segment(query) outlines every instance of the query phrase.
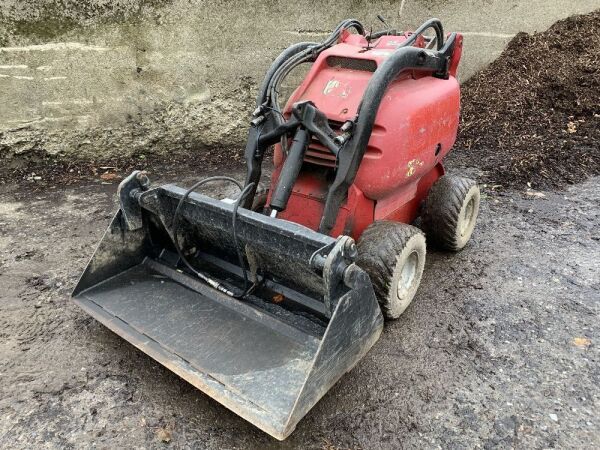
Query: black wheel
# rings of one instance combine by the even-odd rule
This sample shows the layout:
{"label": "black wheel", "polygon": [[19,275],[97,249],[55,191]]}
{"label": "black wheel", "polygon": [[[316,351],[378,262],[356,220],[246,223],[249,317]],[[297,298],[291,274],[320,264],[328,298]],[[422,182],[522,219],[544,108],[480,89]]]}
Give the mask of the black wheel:
{"label": "black wheel", "polygon": [[475,227],[480,205],[480,191],[475,181],[467,178],[449,175],[445,175],[439,178],[433,185],[429,191],[421,218],[421,227],[426,234],[429,242],[442,249],[453,251],[461,250],[468,242]]}
{"label": "black wheel", "polygon": [[372,283],[383,314],[386,319],[396,319],[405,311],[412,301],[420,283],[425,263],[426,251],[425,237],[419,229],[410,225],[389,221],[375,221],[363,233],[358,242],[358,253],[357,264],[369,274]]}

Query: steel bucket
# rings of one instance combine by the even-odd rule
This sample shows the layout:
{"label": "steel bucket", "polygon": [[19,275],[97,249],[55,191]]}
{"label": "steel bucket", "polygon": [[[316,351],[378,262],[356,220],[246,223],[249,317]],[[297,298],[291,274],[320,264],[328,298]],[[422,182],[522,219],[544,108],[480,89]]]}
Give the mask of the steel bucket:
{"label": "steel bucket", "polygon": [[173,214],[185,190],[173,185],[150,189],[136,181],[132,174],[120,187],[121,205],[73,292],[74,301],[94,318],[147,354],[234,412],[276,438],[284,439],[293,431],[299,421],[342,375],[353,367],[379,338],[384,323],[368,276],[352,262],[354,245],[349,237],[334,239],[296,224],[243,209],[237,211],[237,235],[244,257],[245,268],[239,266],[232,240],[233,205],[193,192],[182,205],[180,239],[193,251],[188,258],[203,272],[232,286],[241,286],[243,271],[259,285],[254,292],[243,299],[236,299],[212,287],[186,269],[174,249],[172,232]]}

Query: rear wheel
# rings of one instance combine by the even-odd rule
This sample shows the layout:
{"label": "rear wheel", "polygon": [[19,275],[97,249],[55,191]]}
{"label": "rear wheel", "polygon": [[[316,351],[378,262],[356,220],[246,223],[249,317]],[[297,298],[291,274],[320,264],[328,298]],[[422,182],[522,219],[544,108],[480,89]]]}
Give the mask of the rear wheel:
{"label": "rear wheel", "polygon": [[425,237],[419,229],[410,225],[389,221],[375,221],[363,233],[358,242],[358,253],[357,264],[369,274],[372,283],[383,314],[386,319],[396,319],[403,313],[413,300],[420,283],[425,263],[426,251]]}
{"label": "rear wheel", "polygon": [[461,250],[468,242],[474,230],[480,206],[480,191],[475,181],[458,176],[446,175],[439,178],[432,186],[427,197],[422,217],[421,227],[426,234],[429,242],[442,249],[453,251]]}

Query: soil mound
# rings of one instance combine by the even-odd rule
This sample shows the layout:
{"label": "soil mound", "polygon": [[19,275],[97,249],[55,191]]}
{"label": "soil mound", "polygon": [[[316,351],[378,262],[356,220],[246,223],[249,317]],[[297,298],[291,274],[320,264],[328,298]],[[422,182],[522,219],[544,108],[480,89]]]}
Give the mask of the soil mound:
{"label": "soil mound", "polygon": [[584,15],[574,16],[558,22],[545,32],[533,34],[520,33],[516,35],[499,58],[485,69],[466,82],[463,88],[462,122],[454,161],[483,168],[486,180],[505,186],[520,187],[529,182],[534,187],[558,187],[576,182],[600,172],[600,10]]}

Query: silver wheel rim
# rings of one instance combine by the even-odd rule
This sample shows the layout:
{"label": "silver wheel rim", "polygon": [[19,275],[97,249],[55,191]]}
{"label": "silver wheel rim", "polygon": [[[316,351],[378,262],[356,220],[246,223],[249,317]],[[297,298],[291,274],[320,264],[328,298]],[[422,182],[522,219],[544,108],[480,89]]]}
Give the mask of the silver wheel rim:
{"label": "silver wheel rim", "polygon": [[414,282],[416,277],[419,260],[419,256],[417,252],[413,251],[408,257],[405,262],[401,270],[401,271],[397,286],[397,295],[399,299],[403,299],[410,290]]}
{"label": "silver wheel rim", "polygon": [[475,201],[474,197],[471,197],[466,205],[464,214],[463,219],[461,222],[460,231],[461,236],[464,236],[469,230],[474,217],[475,205]]}

